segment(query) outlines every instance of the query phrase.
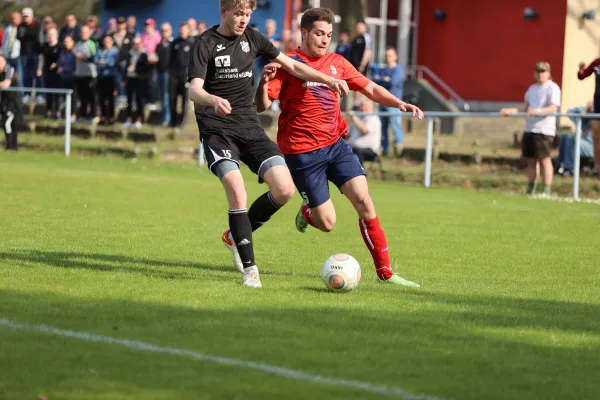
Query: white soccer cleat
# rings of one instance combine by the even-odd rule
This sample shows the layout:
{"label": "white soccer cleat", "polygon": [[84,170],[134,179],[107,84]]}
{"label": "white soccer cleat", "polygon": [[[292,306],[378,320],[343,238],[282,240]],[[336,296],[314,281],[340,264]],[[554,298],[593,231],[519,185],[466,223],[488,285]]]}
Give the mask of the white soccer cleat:
{"label": "white soccer cleat", "polygon": [[230,234],[230,230],[226,230],[222,236],[222,240],[225,246],[231,251],[232,255],[232,261],[234,266],[240,273],[244,273],[244,268],[236,246]]}
{"label": "white soccer cleat", "polygon": [[244,275],[243,276],[243,282],[242,280],[243,285],[248,287],[255,288],[263,288],[260,280],[258,268],[254,265],[243,270]]}

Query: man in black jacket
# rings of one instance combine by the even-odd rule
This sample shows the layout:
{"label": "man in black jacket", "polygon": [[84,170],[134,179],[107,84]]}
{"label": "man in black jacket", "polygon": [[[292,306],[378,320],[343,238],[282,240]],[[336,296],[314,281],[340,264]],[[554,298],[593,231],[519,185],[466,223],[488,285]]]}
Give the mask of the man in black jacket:
{"label": "man in black jacket", "polygon": [[[25,87],[33,87],[35,82],[35,87],[40,87],[40,80],[35,78],[38,67],[39,56],[41,47],[40,38],[41,27],[35,19],[31,8],[24,8],[22,11],[23,21],[19,28],[17,37],[20,41],[21,45],[21,59],[23,74],[23,83]],[[24,102],[29,102],[30,98],[27,94],[23,99]],[[43,102],[42,97],[38,96],[38,102]]]}
{"label": "man in black jacket", "polygon": [[[171,43],[171,47],[169,67],[169,93],[171,113],[171,126],[176,129],[181,127],[184,123],[187,112],[189,98],[188,93],[187,74],[190,55],[191,50],[194,43],[190,35],[191,30],[187,22],[180,24],[179,32],[180,36]],[[177,114],[177,103],[180,96],[182,99],[182,112]]]}
{"label": "man in black jacket", "polygon": [[22,120],[23,113],[22,110],[22,101],[18,92],[3,91],[2,89],[6,89],[12,86],[16,86],[17,78],[14,68],[7,64],[6,59],[0,54],[0,113],[2,126],[5,132],[6,142],[6,150],[18,151],[18,133],[17,131],[18,125]]}
{"label": "man in black jacket", "polygon": [[163,122],[163,126],[170,126],[171,120],[169,94],[169,79],[168,70],[170,63],[170,57],[171,45],[173,41],[172,36],[172,26],[168,23],[163,23],[161,26],[161,43],[157,46],[156,53],[157,59],[156,63],[157,73],[157,80],[159,91],[159,95],[161,106]]}

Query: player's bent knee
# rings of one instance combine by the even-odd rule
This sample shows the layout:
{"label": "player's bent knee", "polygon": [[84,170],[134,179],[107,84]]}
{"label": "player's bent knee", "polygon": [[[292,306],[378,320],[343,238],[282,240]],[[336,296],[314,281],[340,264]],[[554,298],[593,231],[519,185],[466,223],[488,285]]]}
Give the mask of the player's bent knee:
{"label": "player's bent knee", "polygon": [[295,193],[295,187],[288,168],[282,156],[273,156],[263,162],[259,168],[258,174],[260,178],[266,182],[269,186],[272,194],[274,198],[280,205],[284,205],[292,199]]}
{"label": "player's bent knee", "polygon": [[336,217],[334,216],[332,217],[328,217],[321,221],[322,223],[321,230],[324,232],[331,232],[335,228],[336,222]]}
{"label": "player's bent knee", "polygon": [[281,205],[284,205],[290,201],[293,197],[295,193],[295,188],[293,182],[290,178],[290,181],[282,184],[276,187],[272,188],[271,192],[276,201]]}
{"label": "player's bent knee", "polygon": [[315,213],[313,213],[313,222],[321,231],[326,232],[332,232],[336,224],[336,214],[317,215],[315,219]]}

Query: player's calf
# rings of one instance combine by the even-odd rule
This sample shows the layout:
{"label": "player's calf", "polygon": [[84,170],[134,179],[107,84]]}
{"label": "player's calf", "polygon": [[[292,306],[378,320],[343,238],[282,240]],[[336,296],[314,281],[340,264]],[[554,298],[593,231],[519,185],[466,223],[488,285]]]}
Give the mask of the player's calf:
{"label": "player's calf", "polygon": [[253,231],[259,228],[269,221],[271,217],[293,197],[295,192],[295,188],[289,172],[282,157],[274,156],[264,162],[259,170],[259,177],[266,182],[269,187],[270,191],[264,194],[254,201],[249,210],[248,215],[250,219]]}
{"label": "player's calf", "polygon": [[245,189],[244,181],[238,166],[233,161],[225,160],[218,163],[214,168],[225,190],[230,209],[245,209],[247,205],[247,195]]}
{"label": "player's calf", "polygon": [[303,204],[301,211],[307,223],[312,226],[324,232],[331,232],[334,228],[336,224],[336,216],[335,209],[331,200],[329,200],[324,203],[311,209],[307,204]]}
{"label": "player's calf", "polygon": [[341,189],[342,191],[349,200],[355,209],[359,217],[359,218],[369,220],[376,217],[376,213],[374,204],[368,190],[368,184],[365,176],[357,176],[344,184]]}

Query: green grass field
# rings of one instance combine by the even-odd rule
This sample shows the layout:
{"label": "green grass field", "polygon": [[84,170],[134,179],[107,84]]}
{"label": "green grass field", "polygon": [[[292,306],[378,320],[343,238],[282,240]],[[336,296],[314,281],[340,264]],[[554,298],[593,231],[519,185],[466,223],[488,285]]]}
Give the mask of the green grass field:
{"label": "green grass field", "polygon": [[[300,202],[299,195],[254,235],[257,261],[262,273],[263,290],[244,288],[219,237],[227,225],[227,207],[217,178],[193,165],[161,164],[101,158],[84,158],[26,153],[0,153],[0,399],[277,399],[420,398],[467,399],[600,399],[600,240],[600,205],[570,204],[491,193],[373,183],[371,191],[388,238],[392,259],[401,275],[422,284],[418,290],[379,285],[358,229],[357,217],[339,193],[333,193],[339,224],[332,233],[296,233],[293,221]],[[326,292],[319,278],[320,266],[329,255],[339,252],[351,253],[363,266],[363,280],[357,289],[344,295]],[[249,173],[247,183],[250,199],[266,191]],[[107,337],[145,342],[109,342]],[[202,360],[200,354],[228,358]],[[41,327],[40,323],[82,335]]]}

